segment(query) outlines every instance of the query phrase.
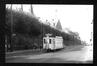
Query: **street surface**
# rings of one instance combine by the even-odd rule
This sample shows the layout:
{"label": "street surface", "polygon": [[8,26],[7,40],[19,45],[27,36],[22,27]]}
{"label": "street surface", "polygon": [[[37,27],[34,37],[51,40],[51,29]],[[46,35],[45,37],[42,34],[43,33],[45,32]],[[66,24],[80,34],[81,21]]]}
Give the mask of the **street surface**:
{"label": "street surface", "polygon": [[40,53],[35,55],[34,52],[32,55],[31,52],[27,53],[28,54],[23,53],[19,55],[18,53],[14,55],[11,56],[11,53],[8,57],[6,54],[6,63],[93,63],[93,46],[87,46],[83,47],[81,46],[77,46],[71,49],[63,49],[59,51],[44,53]]}

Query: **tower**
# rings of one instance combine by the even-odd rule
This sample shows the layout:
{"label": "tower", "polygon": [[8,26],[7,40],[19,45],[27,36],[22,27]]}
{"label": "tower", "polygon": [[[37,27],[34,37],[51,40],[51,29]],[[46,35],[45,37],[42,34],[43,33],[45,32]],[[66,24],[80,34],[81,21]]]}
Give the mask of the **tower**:
{"label": "tower", "polygon": [[58,20],[56,27],[58,30],[62,30],[62,26],[61,25],[60,20]]}

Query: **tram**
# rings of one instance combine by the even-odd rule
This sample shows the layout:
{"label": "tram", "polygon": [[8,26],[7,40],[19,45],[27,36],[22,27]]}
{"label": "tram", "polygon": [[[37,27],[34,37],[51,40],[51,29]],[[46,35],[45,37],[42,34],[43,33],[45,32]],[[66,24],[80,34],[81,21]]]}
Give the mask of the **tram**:
{"label": "tram", "polygon": [[47,34],[47,36],[45,37],[43,37],[43,49],[48,50],[53,50],[60,49],[64,48],[63,39],[61,36],[50,37],[51,34]]}

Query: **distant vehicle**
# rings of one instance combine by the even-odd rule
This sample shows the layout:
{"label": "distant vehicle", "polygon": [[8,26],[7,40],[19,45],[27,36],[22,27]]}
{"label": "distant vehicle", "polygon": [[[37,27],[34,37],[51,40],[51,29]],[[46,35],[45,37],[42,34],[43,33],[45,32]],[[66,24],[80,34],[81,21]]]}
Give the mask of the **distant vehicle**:
{"label": "distant vehicle", "polygon": [[50,50],[53,50],[60,49],[64,48],[63,39],[61,36],[52,37],[46,36],[48,37],[43,37],[43,49],[48,50],[46,51]]}

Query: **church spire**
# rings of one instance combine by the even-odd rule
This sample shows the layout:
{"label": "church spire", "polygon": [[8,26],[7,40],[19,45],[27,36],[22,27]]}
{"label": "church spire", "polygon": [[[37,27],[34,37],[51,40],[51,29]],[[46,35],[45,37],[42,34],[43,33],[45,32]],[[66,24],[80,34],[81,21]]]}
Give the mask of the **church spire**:
{"label": "church spire", "polygon": [[60,20],[58,20],[56,27],[58,30],[62,30],[62,26],[61,25]]}

